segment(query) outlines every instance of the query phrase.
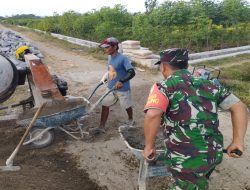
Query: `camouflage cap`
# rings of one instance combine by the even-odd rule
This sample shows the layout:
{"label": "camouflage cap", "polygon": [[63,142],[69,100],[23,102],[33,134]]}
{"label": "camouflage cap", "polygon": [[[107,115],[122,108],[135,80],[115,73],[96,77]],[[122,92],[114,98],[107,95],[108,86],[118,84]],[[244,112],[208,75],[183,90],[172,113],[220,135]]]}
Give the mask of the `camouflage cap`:
{"label": "camouflage cap", "polygon": [[159,61],[155,63],[155,65],[160,64],[162,62],[166,62],[170,64],[171,65],[175,65],[179,63],[184,61],[188,61],[188,50],[183,48],[174,48],[170,49],[167,49],[160,52],[160,59]]}
{"label": "camouflage cap", "polygon": [[119,41],[115,38],[113,37],[109,37],[111,38],[106,38],[98,47],[102,48],[106,48],[110,46],[118,45]]}

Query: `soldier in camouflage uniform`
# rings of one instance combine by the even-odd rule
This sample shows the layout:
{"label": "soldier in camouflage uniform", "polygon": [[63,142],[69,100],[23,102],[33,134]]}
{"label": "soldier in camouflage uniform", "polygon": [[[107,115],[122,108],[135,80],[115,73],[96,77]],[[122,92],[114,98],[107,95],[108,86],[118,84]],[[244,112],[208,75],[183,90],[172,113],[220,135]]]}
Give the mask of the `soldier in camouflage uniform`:
{"label": "soldier in camouflage uniform", "polygon": [[233,141],[227,148],[228,155],[232,157],[240,157],[231,152],[237,149],[244,152],[244,137],[246,132],[247,122],[247,110],[245,105],[235,96],[223,87],[216,85],[208,80],[194,77],[187,71],[188,63],[188,50],[176,48],[166,50],[160,53],[160,61],[155,64],[160,64],[160,69],[165,79],[160,82],[153,85],[147,102],[144,109],[145,113],[144,125],[145,139],[146,145],[143,154],[145,159],[154,156],[155,152],[154,143],[157,132],[160,126],[164,127],[165,142],[166,148],[166,157],[165,162],[175,181],[174,181],[172,189],[181,190],[204,190],[208,189],[208,178],[216,166],[222,161],[223,153],[223,137],[218,128],[219,124],[217,112],[219,107],[229,110],[232,114],[233,134]]}

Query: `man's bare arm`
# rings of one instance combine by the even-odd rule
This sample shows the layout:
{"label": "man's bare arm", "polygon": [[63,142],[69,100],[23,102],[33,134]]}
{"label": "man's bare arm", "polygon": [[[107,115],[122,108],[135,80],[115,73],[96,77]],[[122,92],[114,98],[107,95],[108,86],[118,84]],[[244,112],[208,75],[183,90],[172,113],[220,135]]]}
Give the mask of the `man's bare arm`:
{"label": "man's bare arm", "polygon": [[232,143],[228,146],[227,151],[229,155],[229,156],[234,157],[238,157],[238,156],[230,152],[232,151],[236,149],[237,149],[243,152],[244,150],[244,138],[246,133],[247,127],[248,118],[247,117],[247,108],[245,104],[240,101],[240,102],[237,103],[230,107],[231,116],[233,129],[233,138]]}
{"label": "man's bare arm", "polygon": [[148,109],[145,115],[144,122],[144,126],[145,144],[145,148],[143,152],[143,155],[146,160],[151,154],[155,154],[155,148],[154,146],[157,133],[160,127],[160,126],[162,111],[158,109]]}

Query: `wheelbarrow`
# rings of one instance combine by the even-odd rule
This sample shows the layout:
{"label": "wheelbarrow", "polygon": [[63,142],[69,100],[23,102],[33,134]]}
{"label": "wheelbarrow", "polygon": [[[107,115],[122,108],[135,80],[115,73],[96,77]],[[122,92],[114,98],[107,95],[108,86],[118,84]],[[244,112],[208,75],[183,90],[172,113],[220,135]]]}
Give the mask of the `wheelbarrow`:
{"label": "wheelbarrow", "polygon": [[[142,136],[143,136],[143,128],[139,127],[129,128],[125,128],[122,126],[120,127],[119,128],[119,133],[121,137],[126,145],[140,162],[139,171],[138,182],[139,190],[148,190],[147,179],[151,177],[169,177],[172,175],[171,174],[164,165],[164,154],[165,150],[162,148],[156,150],[156,159],[153,161],[147,161],[144,159],[142,154],[143,148],[137,148],[132,145],[129,139],[133,138],[135,136],[131,134],[135,133],[134,132],[139,130]],[[138,143],[140,144],[144,144],[140,142]],[[137,140],[135,143],[138,144]]]}
{"label": "wheelbarrow", "polygon": [[204,79],[209,80],[210,80],[215,84],[219,86],[221,85],[219,81],[219,78],[221,73],[220,69],[210,66],[202,65],[198,65],[194,67],[192,73],[195,77]]}
{"label": "wheelbarrow", "polygon": [[[157,134],[156,142],[155,143],[157,148],[156,151],[156,157],[154,160],[150,161],[145,160],[142,154],[145,143],[140,139],[144,139],[143,128],[141,127],[134,127],[132,128],[121,126],[119,128],[119,133],[122,139],[126,145],[131,151],[136,158],[140,161],[139,171],[138,182],[139,190],[149,190],[147,182],[147,179],[151,177],[171,177],[171,174],[164,165],[164,157],[165,151],[163,148],[159,148],[159,142],[162,142],[163,138],[161,131]],[[241,156],[242,154],[241,150],[236,149],[231,152],[231,153],[235,153],[236,155]],[[227,149],[223,149],[223,153],[227,153]],[[207,178],[208,177],[210,176],[212,172],[207,174]]]}
{"label": "wheelbarrow", "polygon": [[[109,90],[104,94],[93,104],[90,103],[89,100],[97,89],[96,87],[91,96],[87,99],[83,97],[65,96],[65,100],[61,101],[56,101],[48,102],[46,106],[43,110],[40,115],[37,119],[33,127],[30,131],[28,137],[24,143],[24,145],[30,145],[34,148],[43,148],[49,145],[53,142],[54,138],[54,129],[58,129],[64,132],[73,138],[77,140],[83,139],[84,135],[89,135],[88,131],[84,130],[82,125],[79,121],[86,117],[87,117],[106,96],[114,90],[114,89]],[[22,126],[27,126],[30,122],[33,116],[37,109],[36,107],[31,109],[27,110],[20,114],[17,123]],[[102,85],[98,84],[98,88]]]}
{"label": "wheelbarrow", "polygon": [[211,80],[215,79],[219,79],[221,73],[220,69],[210,66],[202,65],[196,65],[198,66],[194,66],[192,73],[194,76],[203,78],[204,79]]}

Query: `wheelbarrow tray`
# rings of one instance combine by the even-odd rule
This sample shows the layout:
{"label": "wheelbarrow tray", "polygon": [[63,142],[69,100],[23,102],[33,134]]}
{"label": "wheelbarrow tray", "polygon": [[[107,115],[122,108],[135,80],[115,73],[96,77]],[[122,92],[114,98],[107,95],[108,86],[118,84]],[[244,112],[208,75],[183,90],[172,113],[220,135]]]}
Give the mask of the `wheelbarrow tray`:
{"label": "wheelbarrow tray", "polygon": [[[142,153],[144,146],[144,142],[140,141],[143,139],[144,140],[143,128],[141,127],[129,128],[130,127],[123,128],[125,127],[119,127],[119,132],[121,137],[126,145],[140,162],[138,181],[139,190],[147,190],[148,188],[147,182],[147,178],[152,177],[170,177],[171,173],[169,172],[164,164],[164,152],[165,152],[163,148],[160,148],[156,149],[156,159],[153,161],[148,161],[143,159]],[[161,132],[157,134],[156,143],[156,147],[160,147],[163,145],[159,144],[162,140],[163,136],[161,136]],[[131,140],[131,138],[135,139]],[[140,144],[139,146],[137,145]]]}
{"label": "wheelbarrow tray", "polygon": [[[144,140],[143,128],[138,127],[130,128],[119,127],[119,133],[121,137],[126,145],[136,157],[139,160],[144,160],[142,153],[144,146],[144,142],[141,142],[141,139]],[[162,144],[160,144],[163,139],[158,139],[158,145],[156,145],[157,149],[156,151],[157,155],[157,158],[160,159],[164,157],[164,153],[165,151]],[[136,137],[139,137],[133,140],[136,140],[134,144],[131,143],[130,140],[135,134],[132,133],[136,132],[138,136]],[[159,138],[164,138],[160,135],[158,135]],[[135,147],[135,143],[136,145],[138,147]],[[159,147],[161,147],[163,148],[159,148]],[[139,144],[141,145],[138,145]],[[139,147],[141,148],[138,148]]]}
{"label": "wheelbarrow tray", "polygon": [[[86,108],[88,105],[86,101],[84,99],[80,98],[74,98],[72,99],[68,99],[61,101],[55,101],[49,102],[43,110],[38,118],[35,123],[34,126],[39,127],[54,127],[69,123],[70,122],[75,120],[85,115],[86,113]],[[31,121],[32,117],[36,111],[38,109],[36,108],[32,108],[32,109],[25,111],[19,115],[17,122],[17,124],[22,125],[26,125]]]}

